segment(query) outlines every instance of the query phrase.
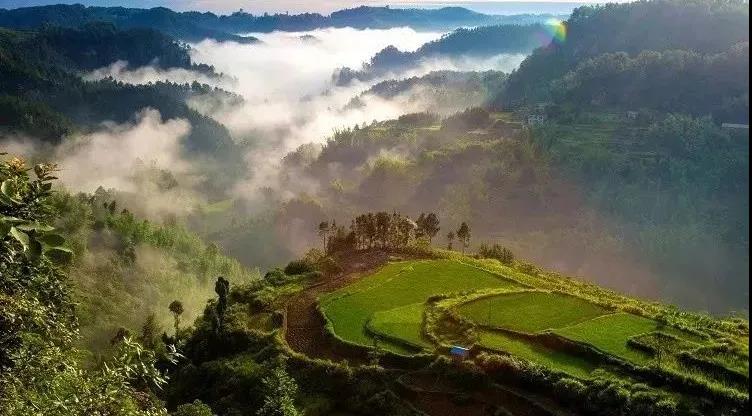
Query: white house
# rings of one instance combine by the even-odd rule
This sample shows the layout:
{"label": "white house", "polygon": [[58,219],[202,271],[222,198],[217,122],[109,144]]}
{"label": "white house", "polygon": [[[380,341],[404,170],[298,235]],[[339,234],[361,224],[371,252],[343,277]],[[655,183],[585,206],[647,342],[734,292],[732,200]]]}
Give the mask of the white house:
{"label": "white house", "polygon": [[527,118],[527,124],[530,125],[536,125],[541,124],[546,121],[547,117],[543,114],[529,114]]}

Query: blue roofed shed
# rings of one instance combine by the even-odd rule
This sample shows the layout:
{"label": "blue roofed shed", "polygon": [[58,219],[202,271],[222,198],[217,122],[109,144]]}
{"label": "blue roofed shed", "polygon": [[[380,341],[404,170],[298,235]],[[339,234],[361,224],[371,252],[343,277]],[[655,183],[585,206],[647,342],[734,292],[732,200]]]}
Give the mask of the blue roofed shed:
{"label": "blue roofed shed", "polygon": [[469,354],[469,350],[470,349],[459,346],[452,346],[450,350],[450,354],[453,358],[458,359],[464,359],[468,358]]}

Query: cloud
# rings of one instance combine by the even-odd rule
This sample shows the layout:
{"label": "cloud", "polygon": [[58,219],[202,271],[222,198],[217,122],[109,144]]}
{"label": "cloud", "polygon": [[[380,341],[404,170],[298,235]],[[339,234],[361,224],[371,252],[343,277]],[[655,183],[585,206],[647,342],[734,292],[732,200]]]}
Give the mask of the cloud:
{"label": "cloud", "polygon": [[93,193],[99,186],[116,191],[117,197],[123,205],[140,215],[152,219],[162,219],[165,215],[187,213],[201,200],[194,188],[201,178],[195,175],[192,163],[183,158],[182,151],[182,140],[191,132],[191,125],[185,120],[179,119],[163,120],[159,112],[152,109],[145,109],[136,114],[133,122],[119,124],[108,122],[103,124],[92,133],[68,137],[57,147],[42,144],[38,141],[22,137],[12,137],[0,138],[4,152],[21,155],[31,160],[48,160],[56,162],[60,169],[57,175],[62,186],[73,192]]}
{"label": "cloud", "polygon": [[[236,196],[247,197],[254,195],[259,187],[279,187],[277,176],[281,158],[304,143],[324,143],[335,129],[397,117],[402,114],[436,108],[425,97],[425,91],[410,92],[388,99],[368,95],[361,97],[362,106],[355,108],[346,106],[352,99],[383,79],[423,75],[434,70],[482,70],[491,69],[511,71],[524,59],[524,55],[504,55],[481,59],[461,58],[433,58],[425,60],[419,66],[402,73],[391,73],[365,83],[356,83],[346,86],[335,86],[332,77],[337,69],[343,67],[359,67],[386,46],[393,45],[402,51],[414,51],[425,43],[443,36],[441,32],[418,32],[407,27],[388,29],[325,28],[306,32],[280,32],[247,34],[261,39],[262,43],[244,44],[206,40],[191,45],[190,51],[193,62],[213,65],[224,77],[209,77],[204,74],[182,69],[160,69],[153,67],[129,69],[125,62],[117,62],[88,74],[89,79],[111,77],[127,83],[140,84],[165,80],[180,83],[196,81],[224,89],[243,97],[243,104],[219,100],[209,95],[195,96],[188,101],[191,107],[227,126],[236,140],[249,146],[246,156],[249,174],[240,180],[233,191]],[[285,181],[305,186],[304,177],[297,181]]]}

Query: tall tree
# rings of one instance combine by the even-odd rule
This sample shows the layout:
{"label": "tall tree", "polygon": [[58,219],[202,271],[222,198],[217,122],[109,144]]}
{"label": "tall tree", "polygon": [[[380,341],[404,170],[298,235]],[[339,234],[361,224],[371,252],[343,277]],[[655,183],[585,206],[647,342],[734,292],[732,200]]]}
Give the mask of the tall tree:
{"label": "tall tree", "polygon": [[456,233],[456,236],[462,245],[462,249],[463,255],[469,244],[471,233],[470,228],[466,222],[462,222],[459,228]]}
{"label": "tall tree", "polygon": [[215,291],[218,296],[218,300],[216,306],[216,313],[215,330],[218,332],[222,330],[223,326],[225,313],[227,308],[227,297],[229,293],[229,282],[224,277],[220,276],[217,280],[215,284]]}
{"label": "tall tree", "polygon": [[440,222],[438,217],[435,213],[431,212],[425,218],[423,222],[423,229],[426,235],[429,239],[429,245],[432,241],[432,238],[435,237],[440,230],[439,226]]}
{"label": "tall tree", "polygon": [[375,220],[377,239],[380,241],[381,247],[386,247],[389,235],[389,231],[390,227],[391,219],[390,215],[386,212],[378,212],[375,216]]}
{"label": "tall tree", "polygon": [[265,394],[264,403],[257,413],[258,416],[298,416],[302,414],[295,406],[295,398],[298,392],[298,386],[296,381],[286,372],[283,361],[275,367],[267,377],[263,378],[262,383]]}
{"label": "tall tree", "polygon": [[180,321],[180,317],[184,311],[183,303],[177,300],[173,300],[169,305],[169,311],[173,314],[174,318],[175,338],[177,340],[179,329]]}
{"label": "tall tree", "polygon": [[448,244],[447,248],[448,250],[452,250],[453,248],[453,242],[455,238],[455,234],[454,231],[450,231],[447,235]]}
{"label": "tall tree", "polygon": [[417,219],[416,220],[417,229],[416,232],[416,237],[419,238],[423,237],[425,234],[424,225],[426,217],[425,213],[421,213]]}
{"label": "tall tree", "polygon": [[318,227],[318,235],[322,238],[323,242],[323,249],[326,254],[327,250],[327,238],[330,230],[329,223],[325,221],[321,221]]}

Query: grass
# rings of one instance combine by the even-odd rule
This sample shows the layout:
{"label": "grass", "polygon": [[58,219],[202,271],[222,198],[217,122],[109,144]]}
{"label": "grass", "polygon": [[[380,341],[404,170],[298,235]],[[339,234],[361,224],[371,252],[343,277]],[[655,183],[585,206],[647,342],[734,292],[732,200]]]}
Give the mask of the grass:
{"label": "grass", "polygon": [[528,333],[533,333],[548,329],[555,329],[579,323],[609,313],[606,309],[580,298],[557,293],[539,292],[520,292],[488,297],[464,304],[458,308],[458,312],[465,317],[479,324]]}
{"label": "grass", "polygon": [[[658,330],[658,323],[650,319],[626,313],[616,313],[603,316],[568,327],[555,330],[554,332],[569,339],[589,344],[605,352],[640,365],[646,364],[652,357],[647,353],[630,347],[626,344],[630,338]],[[664,332],[672,333],[680,331],[673,331],[663,328]]]}
{"label": "grass", "polygon": [[590,375],[598,366],[594,363],[584,358],[558,350],[546,347],[538,343],[506,334],[500,331],[488,330],[478,330],[479,341],[479,345],[494,350],[505,352],[528,360],[566,373],[579,378],[588,378]]}
{"label": "grass", "polygon": [[322,297],[320,303],[323,311],[330,323],[334,334],[346,341],[369,346],[373,345],[373,338],[366,332],[365,327],[374,313],[425,302],[431,295],[468,292],[484,288],[501,287],[516,287],[516,284],[495,274],[452,260],[424,260],[391,263],[372,274],[351,285]]}
{"label": "grass", "polygon": [[375,333],[383,335],[389,338],[395,338],[407,343],[418,348],[430,348],[431,344],[424,339],[422,335],[422,328],[424,305],[423,303],[415,303],[409,305],[384,311],[375,312],[372,316],[368,323],[368,329]]}

